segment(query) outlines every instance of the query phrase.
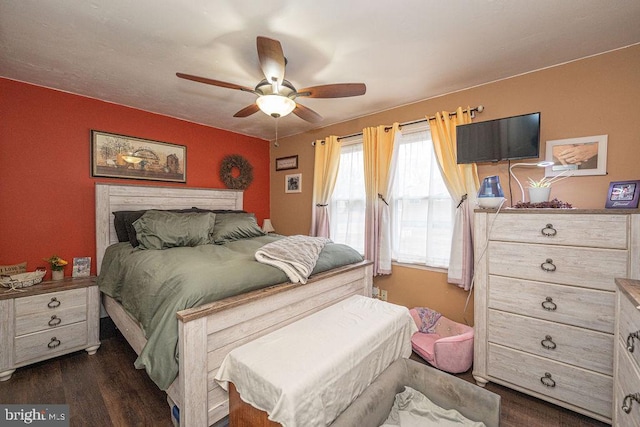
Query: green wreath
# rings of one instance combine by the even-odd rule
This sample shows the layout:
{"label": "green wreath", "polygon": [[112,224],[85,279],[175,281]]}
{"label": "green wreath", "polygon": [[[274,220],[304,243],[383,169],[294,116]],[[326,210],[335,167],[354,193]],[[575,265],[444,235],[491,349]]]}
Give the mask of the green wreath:
{"label": "green wreath", "polygon": [[[220,178],[227,188],[244,190],[250,185],[253,180],[253,167],[243,156],[235,154],[224,156],[221,163],[220,172]],[[238,169],[239,173],[237,177],[233,177],[233,168]]]}

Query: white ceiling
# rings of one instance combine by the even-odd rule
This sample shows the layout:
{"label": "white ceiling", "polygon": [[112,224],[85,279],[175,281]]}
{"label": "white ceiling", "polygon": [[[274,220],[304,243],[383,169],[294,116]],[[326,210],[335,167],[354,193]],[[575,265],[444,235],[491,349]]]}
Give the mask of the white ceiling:
{"label": "white ceiling", "polygon": [[368,92],[361,97],[334,99],[297,98],[299,102],[325,117],[319,124],[309,124],[293,114],[278,120],[279,137],[295,134],[492,81],[570,61],[640,42],[640,1],[636,0],[322,0],[0,0],[0,76],[70,92],[266,139],[274,139],[274,119],[260,112],[246,118],[233,118],[233,114],[256,100],[251,93],[206,85],[176,78],[176,71],[253,87],[263,78],[256,53],[256,37],[260,35],[279,40],[288,59],[285,78],[298,88],[333,83],[364,82]]}

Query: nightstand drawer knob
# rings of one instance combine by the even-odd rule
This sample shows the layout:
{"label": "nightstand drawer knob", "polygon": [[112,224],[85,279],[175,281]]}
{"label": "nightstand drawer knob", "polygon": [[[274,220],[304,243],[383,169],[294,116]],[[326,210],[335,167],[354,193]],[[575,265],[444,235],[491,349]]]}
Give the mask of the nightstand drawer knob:
{"label": "nightstand drawer knob", "polygon": [[636,331],[636,332],[629,333],[628,337],[627,338],[627,349],[631,354],[632,352],[633,354],[635,345],[634,340],[640,340],[640,331]]}
{"label": "nightstand drawer knob", "polygon": [[546,224],[545,228],[541,229],[541,234],[546,237],[552,237],[556,235],[557,234],[557,230],[553,228],[553,225],[551,224]]}
{"label": "nightstand drawer knob", "polygon": [[546,261],[540,265],[541,269],[548,272],[552,272],[556,270],[556,266],[553,264],[553,260],[551,259],[546,259]]}
{"label": "nightstand drawer knob", "polygon": [[61,341],[55,337],[52,337],[50,342],[47,344],[48,348],[53,349],[57,347],[61,344]]}
{"label": "nightstand drawer knob", "polygon": [[50,302],[46,305],[50,308],[55,308],[61,305],[61,303],[56,297],[52,297]]}
{"label": "nightstand drawer knob", "polygon": [[633,393],[635,394],[630,394],[626,396],[625,397],[623,401],[622,408],[622,409],[626,414],[630,413],[632,409],[632,405],[634,400],[639,403],[640,403],[640,393]]}
{"label": "nightstand drawer knob", "polygon": [[552,378],[551,374],[547,372],[544,376],[540,378],[541,383],[547,387],[548,387],[552,388],[556,386],[556,383]]}
{"label": "nightstand drawer knob", "polygon": [[541,345],[545,348],[551,350],[557,349],[556,348],[557,346],[550,335],[546,335],[544,340],[541,341]]}
{"label": "nightstand drawer knob", "polygon": [[50,321],[49,319],[48,325],[53,327],[58,325],[63,321],[55,315],[52,315]]}
{"label": "nightstand drawer knob", "polygon": [[541,304],[544,309],[548,311],[555,311],[557,308],[557,304],[554,303],[551,297],[546,297],[545,302],[544,300]]}

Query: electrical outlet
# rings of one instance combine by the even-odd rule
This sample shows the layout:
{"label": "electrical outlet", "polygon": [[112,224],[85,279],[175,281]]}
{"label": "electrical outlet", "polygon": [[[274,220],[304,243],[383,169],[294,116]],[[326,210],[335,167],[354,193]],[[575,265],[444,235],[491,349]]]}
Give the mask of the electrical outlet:
{"label": "electrical outlet", "polygon": [[379,299],[383,301],[387,301],[387,290],[380,289],[379,292]]}

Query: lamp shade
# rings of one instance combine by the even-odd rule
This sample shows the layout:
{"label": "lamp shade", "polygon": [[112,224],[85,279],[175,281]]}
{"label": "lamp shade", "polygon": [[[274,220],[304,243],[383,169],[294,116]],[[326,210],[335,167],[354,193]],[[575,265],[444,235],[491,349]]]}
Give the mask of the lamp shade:
{"label": "lamp shade", "polygon": [[283,117],[291,113],[296,108],[296,103],[291,99],[285,96],[272,94],[270,95],[263,95],[257,98],[256,103],[260,109],[264,113],[273,117]]}
{"label": "lamp shade", "polygon": [[262,230],[266,233],[276,232],[275,231],[275,230],[270,219],[265,219],[263,223],[263,227]]}

